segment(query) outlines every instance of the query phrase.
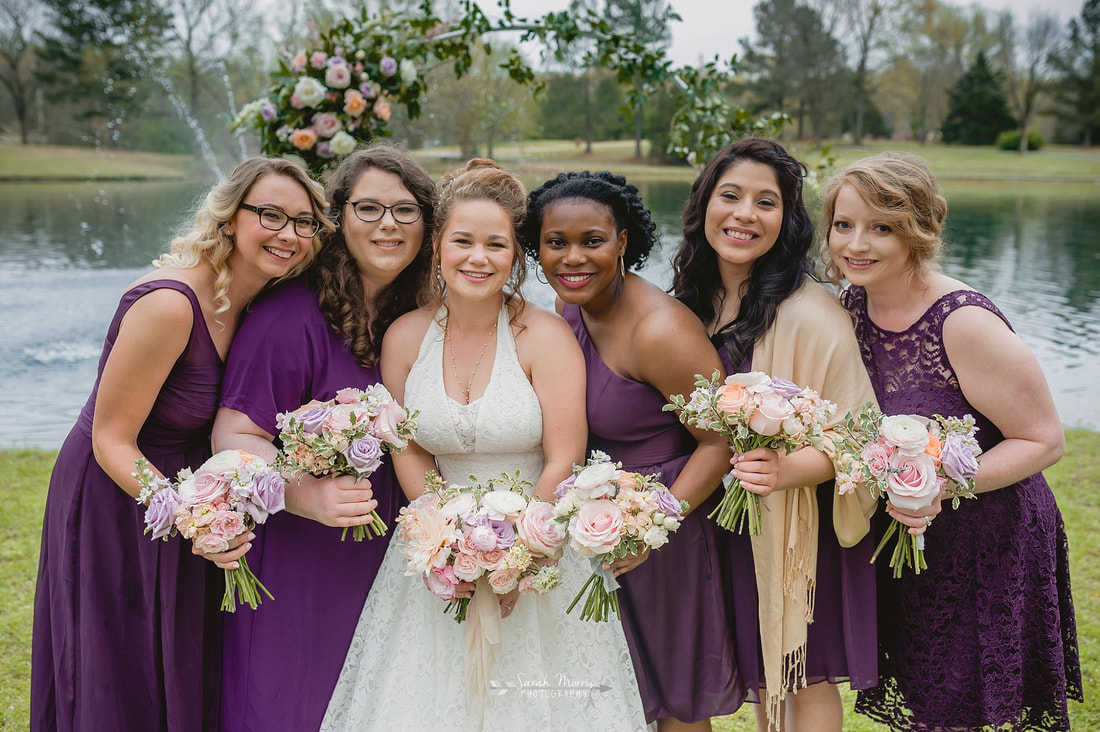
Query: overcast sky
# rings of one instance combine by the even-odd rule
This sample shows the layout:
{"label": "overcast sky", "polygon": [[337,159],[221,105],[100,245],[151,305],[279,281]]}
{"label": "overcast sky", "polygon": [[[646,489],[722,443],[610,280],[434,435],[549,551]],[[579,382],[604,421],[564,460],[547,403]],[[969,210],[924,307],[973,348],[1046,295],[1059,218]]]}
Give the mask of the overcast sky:
{"label": "overcast sky", "polygon": [[[709,61],[716,53],[725,59],[740,51],[739,39],[754,35],[755,28],[752,9],[756,3],[750,0],[672,0],[672,5],[682,18],[682,22],[674,23],[672,28],[673,40],[669,53],[676,65],[694,65],[702,57]],[[974,4],[996,11],[1011,9],[1018,23],[1025,23],[1030,13],[1038,9],[1057,15],[1063,24],[1079,15],[1085,0],[980,0]],[[568,0],[512,0],[512,6],[517,15],[524,17],[537,17],[547,12],[568,8]],[[488,12],[495,6],[491,0],[486,0],[481,6]],[[970,3],[947,1],[951,4],[962,6]]]}

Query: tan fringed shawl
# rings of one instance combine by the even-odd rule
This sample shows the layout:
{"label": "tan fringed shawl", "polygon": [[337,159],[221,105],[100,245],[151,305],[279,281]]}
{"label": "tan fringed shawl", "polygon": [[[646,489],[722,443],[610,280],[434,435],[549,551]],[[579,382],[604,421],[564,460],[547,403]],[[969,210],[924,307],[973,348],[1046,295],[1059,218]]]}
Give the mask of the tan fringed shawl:
{"label": "tan fringed shawl", "polygon": [[[787,687],[805,686],[807,627],[813,617],[819,519],[815,485],[796,489],[775,492],[765,498],[761,534],[751,538],[759,599],[759,624],[766,690],[765,710],[771,727],[778,727],[779,706]],[[873,389],[863,364],[849,314],[824,286],[810,280],[780,305],[773,327],[753,345],[752,369],[814,389],[838,406],[833,425],[840,423],[849,411],[857,413],[866,401],[875,401]],[[842,547],[854,546],[868,533],[876,501],[864,490],[835,498],[833,516],[835,530]],[[832,456],[832,445],[826,432],[826,452]]]}

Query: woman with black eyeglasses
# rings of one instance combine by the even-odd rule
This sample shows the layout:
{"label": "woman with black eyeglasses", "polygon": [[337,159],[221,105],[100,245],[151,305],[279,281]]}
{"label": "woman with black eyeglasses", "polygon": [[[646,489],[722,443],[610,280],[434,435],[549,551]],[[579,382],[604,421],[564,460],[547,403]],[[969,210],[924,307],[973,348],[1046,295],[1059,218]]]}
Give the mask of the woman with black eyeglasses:
{"label": "woman with black eyeglasses", "polygon": [[[145,533],[144,510],[135,500],[140,488],[134,476],[135,460],[142,457],[163,477],[174,478],[182,467],[198,468],[210,455],[210,433],[217,407],[224,362],[245,304],[272,280],[294,274],[313,259],[321,226],[328,225],[323,190],[302,168],[284,160],[254,158],[241,163],[227,179],[214,186],[165,256],[126,290],[108,330],[95,386],[57,458],[47,495],[34,614],[30,729],[34,731],[113,730],[192,732],[217,728],[218,668],[204,668],[204,649],[218,642],[221,572],[195,555],[186,540],[152,541]],[[205,556],[221,568],[233,568],[244,551],[245,534],[224,553]]]}
{"label": "woman with black eyeglasses", "polygon": [[[281,285],[253,304],[230,354],[214,434],[215,449],[240,448],[269,459],[275,457],[276,415],[314,399],[329,400],[343,387],[363,388],[381,381],[378,360],[385,330],[397,317],[413,309],[430,269],[433,181],[422,167],[396,148],[381,146],[355,152],[337,167],[328,184],[329,214],[338,227],[323,236],[322,250],[304,277]],[[248,562],[277,600],[254,611],[246,607],[225,616],[223,657],[210,660],[222,663],[221,732],[318,729],[339,674],[362,607],[389,542],[389,535],[360,542],[342,541],[343,528],[366,523],[374,509],[391,528],[402,501],[388,460],[366,481],[347,476],[292,480],[287,489],[287,511],[272,516],[251,543]]]}

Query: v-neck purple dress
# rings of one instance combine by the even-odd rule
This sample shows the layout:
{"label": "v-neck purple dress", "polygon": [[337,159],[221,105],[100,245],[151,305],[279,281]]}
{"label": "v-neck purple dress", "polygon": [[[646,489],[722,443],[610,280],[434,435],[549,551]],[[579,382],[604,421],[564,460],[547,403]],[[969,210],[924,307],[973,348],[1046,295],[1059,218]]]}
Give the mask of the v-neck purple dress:
{"label": "v-neck purple dress", "polygon": [[[718,491],[703,505],[692,512],[666,544],[635,569],[619,577],[621,587],[618,592],[622,619],[637,676],[647,721],[671,717],[687,723],[734,713],[746,697],[736,668],[734,642],[727,620],[732,608],[723,590],[716,525],[705,517],[719,498]],[[665,397],[652,386],[615,374],[605,363],[589,337],[579,307],[566,305],[562,314],[575,333],[585,357],[587,377],[588,448],[602,450],[629,471],[657,475],[664,484],[671,486],[698,445],[673,412],[664,412]]]}
{"label": "v-neck purple dress", "polygon": [[[367,595],[386,551],[390,534],[355,543],[350,534],[341,542],[341,530],[283,511],[258,528],[248,558],[252,569],[274,596],[254,611],[246,607],[224,617],[225,646],[223,659],[222,732],[318,729],[341,669]],[[241,412],[267,432],[277,435],[276,414],[294,409],[312,399],[329,400],[344,387],[364,388],[381,380],[378,367],[364,368],[346,348],[343,337],[335,333],[318,307],[317,297],[302,279],[281,284],[255,302],[241,325],[228,359],[221,401],[222,405]],[[403,499],[388,458],[370,478],[380,517],[392,528]]]}
{"label": "v-neck purple dress", "polygon": [[[918,575],[908,571],[899,579],[890,578],[887,563],[879,560],[879,626],[881,685],[859,693],[856,710],[888,725],[914,729],[1069,730],[1067,698],[1083,700],[1081,672],[1070,583],[1067,538],[1054,495],[1040,472],[1015,484],[962,501],[956,511],[946,505],[926,534],[924,556],[929,568]],[[962,290],[944,294],[908,329],[896,333],[877,327],[868,316],[865,290],[854,285],[844,293],[843,302],[856,319],[856,335],[880,406],[886,415],[909,414],[955,416],[973,415],[978,426],[977,441],[986,452],[1004,439],[998,428],[967,402],[943,345],[943,322],[958,307],[982,307],[1008,322],[992,302],[976,291]],[[876,516],[880,535],[888,523],[883,511]]]}
{"label": "v-neck purple dress", "polygon": [[[204,644],[216,649],[222,573],[211,563],[191,553],[191,543],[178,538],[155,542],[144,534],[144,509],[100,468],[93,454],[91,435],[99,379],[58,455],[47,495],[34,608],[31,681],[31,731],[106,730],[188,732],[217,728],[217,670],[204,666]],[[210,435],[224,365],[212,341],[196,296],[185,283],[167,279],[144,282],[125,293],[110,325],[99,364],[100,376],[117,337],[122,318],[137,300],[156,289],[173,289],[190,299],[195,319],[188,345],[168,375],[137,438],[138,448],[165,476],[173,477],[184,467],[196,468],[210,456]]]}

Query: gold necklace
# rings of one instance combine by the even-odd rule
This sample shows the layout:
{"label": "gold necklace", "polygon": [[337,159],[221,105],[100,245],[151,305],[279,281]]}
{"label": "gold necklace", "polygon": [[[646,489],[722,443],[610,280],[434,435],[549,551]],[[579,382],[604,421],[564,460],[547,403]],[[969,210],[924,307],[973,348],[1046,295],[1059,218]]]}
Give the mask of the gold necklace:
{"label": "gold necklace", "polygon": [[470,405],[470,400],[472,387],[482,359],[487,348],[495,333],[496,327],[496,322],[490,327],[488,336],[478,356],[468,382],[465,386],[459,375],[454,353],[453,340],[449,338],[449,318],[448,322],[445,326],[445,344],[447,344],[453,373],[457,384],[462,392],[465,405]]}

